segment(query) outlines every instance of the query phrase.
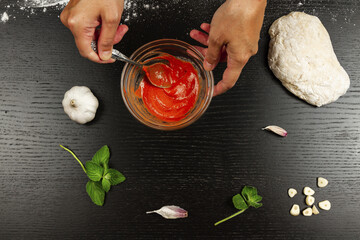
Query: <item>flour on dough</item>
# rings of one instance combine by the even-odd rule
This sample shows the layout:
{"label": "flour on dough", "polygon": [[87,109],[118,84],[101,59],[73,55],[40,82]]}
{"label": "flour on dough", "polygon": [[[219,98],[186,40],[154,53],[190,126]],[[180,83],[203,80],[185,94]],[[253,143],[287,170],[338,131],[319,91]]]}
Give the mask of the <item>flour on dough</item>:
{"label": "flour on dough", "polygon": [[345,94],[350,84],[350,80],[348,75],[338,61],[333,49],[329,34],[318,18],[302,12],[293,12],[276,20],[269,29],[269,33],[271,38],[269,47],[268,62],[270,68],[276,76],[288,90],[300,98],[311,104],[319,107],[337,100],[341,96]]}

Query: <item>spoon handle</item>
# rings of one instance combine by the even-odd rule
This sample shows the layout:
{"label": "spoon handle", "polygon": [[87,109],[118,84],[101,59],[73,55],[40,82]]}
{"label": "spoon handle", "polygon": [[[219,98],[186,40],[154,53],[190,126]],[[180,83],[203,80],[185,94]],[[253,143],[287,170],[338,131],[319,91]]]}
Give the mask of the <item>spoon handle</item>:
{"label": "spoon handle", "polygon": [[[125,55],[123,54],[119,51],[115,49],[113,49],[112,52],[112,57],[113,59],[125,62],[139,66],[142,66],[142,64],[137,62],[130,59]],[[92,49],[97,53],[97,45],[96,41],[92,41],[91,44]]]}
{"label": "spoon handle", "polygon": [[123,54],[119,51],[115,49],[113,49],[112,52],[112,58],[117,60],[125,62],[139,66],[141,66],[143,65],[130,59],[125,55]]}

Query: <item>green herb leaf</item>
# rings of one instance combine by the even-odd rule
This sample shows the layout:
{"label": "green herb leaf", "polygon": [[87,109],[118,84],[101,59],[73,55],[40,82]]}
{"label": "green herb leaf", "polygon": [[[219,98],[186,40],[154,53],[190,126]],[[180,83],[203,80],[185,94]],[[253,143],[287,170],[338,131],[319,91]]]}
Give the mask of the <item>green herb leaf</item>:
{"label": "green herb leaf", "polygon": [[105,192],[102,187],[100,183],[101,182],[95,182],[90,180],[86,185],[86,190],[88,194],[92,200],[96,205],[101,206],[104,204],[105,194]]}
{"label": "green herb leaf", "polygon": [[240,194],[236,194],[232,199],[233,201],[234,207],[240,210],[232,215],[215,223],[214,225],[216,226],[221,223],[226,221],[242,213],[251,206],[257,208],[262,206],[262,203],[258,203],[262,200],[262,197],[257,194],[257,189],[254,187],[249,186],[245,186],[242,190],[241,195]]}
{"label": "green herb leaf", "polygon": [[91,161],[87,161],[85,167],[86,165],[86,173],[89,178],[90,179],[96,182],[101,180],[100,179],[102,178],[104,170],[101,166]]}
{"label": "green herb leaf", "polygon": [[108,169],[106,173],[105,174],[104,178],[108,180],[111,184],[112,185],[116,185],[122,182],[126,179],[124,175],[118,171],[114,169]]}
{"label": "green herb leaf", "polygon": [[108,147],[109,146],[105,145],[96,152],[92,159],[93,162],[99,164],[97,165],[101,165],[108,164],[110,156],[110,152]]}
{"label": "green herb leaf", "polygon": [[243,210],[248,208],[248,206],[244,199],[243,198],[240,194],[235,194],[237,195],[233,196],[232,200],[235,208],[240,209],[238,210]]}
{"label": "green herb leaf", "polygon": [[242,190],[242,192],[241,193],[246,202],[248,206],[252,206],[253,207],[258,208],[262,206],[262,203],[258,203],[262,200],[262,197],[257,194],[257,190],[255,187],[249,186],[245,186]]}
{"label": "green herb leaf", "polygon": [[59,145],[64,149],[73,155],[89,178],[91,180],[86,183],[86,190],[88,194],[92,200],[96,205],[103,206],[105,197],[105,192],[109,191],[112,185],[117,185],[125,180],[125,176],[118,171],[114,169],[109,169],[108,163],[109,163],[110,152],[108,147],[106,145],[96,152],[91,161],[86,162],[85,167],[82,163],[72,151],[64,146]]}
{"label": "green herb leaf", "polygon": [[110,190],[111,186],[111,184],[109,180],[105,178],[103,178],[102,181],[102,188],[107,192]]}

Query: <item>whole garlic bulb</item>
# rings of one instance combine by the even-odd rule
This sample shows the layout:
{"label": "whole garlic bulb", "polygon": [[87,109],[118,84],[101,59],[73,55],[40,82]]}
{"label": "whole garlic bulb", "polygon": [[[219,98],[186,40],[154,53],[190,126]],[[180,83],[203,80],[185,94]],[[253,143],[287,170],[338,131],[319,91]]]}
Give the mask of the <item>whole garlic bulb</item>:
{"label": "whole garlic bulb", "polygon": [[74,121],[81,124],[84,124],[93,120],[95,116],[99,104],[98,100],[93,94],[89,88],[84,86],[75,86],[68,90],[65,94],[62,103],[65,113]]}

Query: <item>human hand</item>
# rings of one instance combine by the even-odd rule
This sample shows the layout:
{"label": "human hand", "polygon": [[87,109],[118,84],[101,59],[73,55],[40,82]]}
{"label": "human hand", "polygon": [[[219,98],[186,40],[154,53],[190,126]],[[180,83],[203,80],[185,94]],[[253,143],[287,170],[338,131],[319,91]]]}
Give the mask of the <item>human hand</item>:
{"label": "human hand", "polygon": [[260,37],[260,33],[263,21],[266,4],[266,0],[228,0],[218,8],[212,19],[211,24],[203,23],[200,27],[204,32],[193,29],[189,35],[195,40],[209,48],[196,47],[205,56],[204,65],[205,70],[210,71],[214,69],[220,61],[227,61],[227,67],[223,74],[222,80],[218,82],[214,89],[214,96],[221,94],[225,92],[234,86],[240,75],[243,68],[251,56],[256,55],[258,48],[258,42]]}
{"label": "human hand", "polygon": [[[116,60],[111,59],[111,52],[114,44],[119,43],[128,30],[126,25],[119,25],[124,5],[124,0],[71,0],[61,13],[60,18],[63,24],[70,29],[74,36],[77,47],[81,56],[98,63],[111,63]],[[98,55],[91,49],[91,41],[97,38],[98,36]],[[101,24],[100,32],[96,29]]]}

